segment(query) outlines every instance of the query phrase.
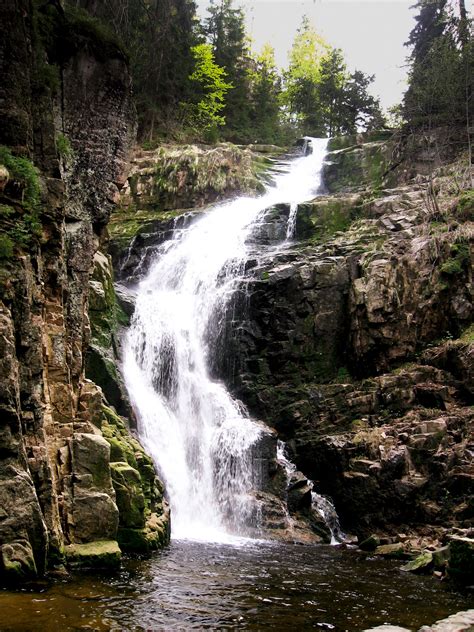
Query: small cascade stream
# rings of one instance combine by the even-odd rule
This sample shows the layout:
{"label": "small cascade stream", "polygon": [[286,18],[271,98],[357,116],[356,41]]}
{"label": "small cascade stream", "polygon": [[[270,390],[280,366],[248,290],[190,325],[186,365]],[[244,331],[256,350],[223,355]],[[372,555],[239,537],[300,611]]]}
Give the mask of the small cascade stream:
{"label": "small cascade stream", "polygon": [[177,232],[159,248],[157,256],[146,277],[138,286],[135,313],[124,344],[124,374],[127,387],[138,417],[141,438],[157,464],[167,487],[172,513],[172,537],[226,542],[230,535],[248,535],[250,526],[255,528],[257,511],[251,491],[259,486],[259,471],[254,466],[253,449],[265,430],[251,419],[242,405],[233,399],[223,384],[211,378],[209,368],[215,343],[223,326],[226,308],[242,277],[250,250],[249,240],[264,217],[265,210],[278,203],[290,204],[292,211],[288,222],[287,239],[293,236],[298,204],[314,197],[320,187],[321,172],[328,140],[306,139],[312,144],[313,152],[291,161],[287,173],[279,174],[264,195],[257,198],[243,197],[215,206],[187,227]]}
{"label": "small cascade stream", "polygon": [[[345,541],[346,537],[342,531],[339,523],[339,519],[335,508],[330,499],[317,493],[314,489],[314,483],[308,479],[307,483],[311,489],[311,509],[322,517],[331,532],[331,544],[338,544]],[[296,466],[287,458],[285,443],[279,440],[277,450],[277,456],[279,463],[283,466],[289,483],[292,473],[296,472]]]}

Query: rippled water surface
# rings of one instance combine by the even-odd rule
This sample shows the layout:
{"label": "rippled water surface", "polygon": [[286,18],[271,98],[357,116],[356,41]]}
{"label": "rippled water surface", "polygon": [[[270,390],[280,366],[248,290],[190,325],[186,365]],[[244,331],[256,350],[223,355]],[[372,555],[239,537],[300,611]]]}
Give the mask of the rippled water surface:
{"label": "rippled water surface", "polygon": [[324,629],[356,631],[386,622],[396,623],[413,629],[473,606],[472,598],[454,591],[431,577],[419,577],[399,572],[400,563],[366,558],[358,553],[326,546],[304,546],[258,542],[237,546],[175,540],[168,549],[149,560],[127,560],[120,573],[110,577],[78,576],[72,581],[40,585],[18,592],[0,591],[0,629],[5,631],[114,630],[185,630],[192,629],[299,630]]}

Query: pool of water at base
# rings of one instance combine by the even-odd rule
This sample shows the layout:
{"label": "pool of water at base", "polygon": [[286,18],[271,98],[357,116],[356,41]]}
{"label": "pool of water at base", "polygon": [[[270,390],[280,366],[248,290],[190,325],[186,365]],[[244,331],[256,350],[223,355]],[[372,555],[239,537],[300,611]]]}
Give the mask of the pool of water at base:
{"label": "pool of water at base", "polygon": [[354,632],[385,623],[399,624],[413,630],[461,610],[474,606],[473,594],[464,594],[431,577],[414,576],[400,571],[400,563],[367,557],[355,551],[326,546],[297,545],[252,541],[235,545],[174,540],[167,549],[146,560],[129,559],[124,562],[121,570],[113,575],[77,575],[70,580],[37,584],[16,591],[0,590],[0,631],[29,631],[52,632],[72,630],[114,631],[223,630],[329,630]]}

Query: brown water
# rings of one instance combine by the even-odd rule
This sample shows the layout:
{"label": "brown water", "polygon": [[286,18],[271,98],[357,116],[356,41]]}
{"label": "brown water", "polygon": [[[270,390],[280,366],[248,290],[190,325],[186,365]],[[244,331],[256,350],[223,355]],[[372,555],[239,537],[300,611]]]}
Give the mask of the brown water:
{"label": "brown water", "polygon": [[53,632],[72,630],[123,631],[212,629],[275,630],[315,630],[357,631],[387,622],[414,629],[474,605],[473,595],[463,594],[430,577],[418,577],[399,571],[400,563],[367,558],[354,551],[340,550],[327,546],[304,546],[255,542],[245,546],[218,545],[198,542],[174,541],[168,549],[149,560],[127,560],[120,572],[112,576],[77,576],[71,581],[40,584],[20,591],[0,591],[0,630],[5,631],[23,631]]}

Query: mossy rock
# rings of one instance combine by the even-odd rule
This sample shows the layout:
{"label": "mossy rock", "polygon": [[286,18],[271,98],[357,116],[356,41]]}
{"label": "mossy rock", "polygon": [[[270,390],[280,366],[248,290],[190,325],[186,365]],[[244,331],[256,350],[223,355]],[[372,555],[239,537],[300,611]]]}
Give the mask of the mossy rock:
{"label": "mossy rock", "polygon": [[8,583],[18,583],[37,578],[37,571],[33,551],[29,542],[25,541],[20,542],[16,542],[4,544],[0,549],[0,576],[2,580]]}
{"label": "mossy rock", "polygon": [[450,552],[450,557],[448,569],[449,577],[465,585],[474,585],[474,539],[466,537],[456,536],[452,536],[449,544]]}
{"label": "mossy rock", "polygon": [[410,561],[401,568],[402,571],[407,572],[411,572],[419,574],[426,573],[430,573],[432,569],[434,564],[433,559],[433,555],[430,551],[425,551],[420,555],[413,560]]}
{"label": "mossy rock", "polygon": [[385,185],[384,178],[388,172],[391,159],[391,150],[390,143],[384,140],[357,145],[331,152],[327,156],[327,163],[324,168],[323,176],[326,187],[332,193],[356,191],[368,188],[376,190]]}
{"label": "mossy rock", "polygon": [[346,231],[356,219],[360,217],[361,211],[361,200],[360,196],[350,196],[338,197],[333,196],[319,198],[311,202],[298,205],[295,229],[295,236],[299,239],[306,239],[310,238],[320,243],[330,239],[337,233]]}
{"label": "mossy rock", "polygon": [[374,130],[374,131],[356,134],[340,136],[329,139],[328,146],[328,151],[335,151],[351,147],[365,143],[390,140],[393,136],[394,132],[390,130]]}
{"label": "mossy rock", "polygon": [[120,568],[121,556],[121,551],[117,542],[113,540],[104,540],[81,544],[72,544],[65,547],[65,553],[67,564],[70,568],[77,569],[105,569],[114,570]]}
{"label": "mossy rock", "polygon": [[133,553],[147,554],[162,548],[169,542],[169,521],[167,517],[163,518],[159,518],[156,514],[151,514],[144,528],[140,529],[125,528],[119,527],[118,534],[118,539],[121,547],[128,552]]}
{"label": "mossy rock", "polygon": [[116,462],[111,464],[112,483],[116,494],[116,503],[119,510],[119,526],[129,528],[139,529],[145,527],[145,502],[140,474],[137,470],[125,462]]}
{"label": "mossy rock", "polygon": [[410,557],[402,543],[391,544],[381,545],[376,548],[374,552],[374,555],[390,559],[410,559],[411,555]]}
{"label": "mossy rock", "polygon": [[103,406],[104,419],[102,429],[104,437],[109,443],[111,451],[111,461],[112,481],[116,494],[116,499],[119,510],[119,526],[118,539],[123,551],[147,553],[163,546],[169,541],[169,514],[163,498],[164,489],[156,474],[153,462],[136,439],[132,436],[124,418],[118,416],[112,408]]}

